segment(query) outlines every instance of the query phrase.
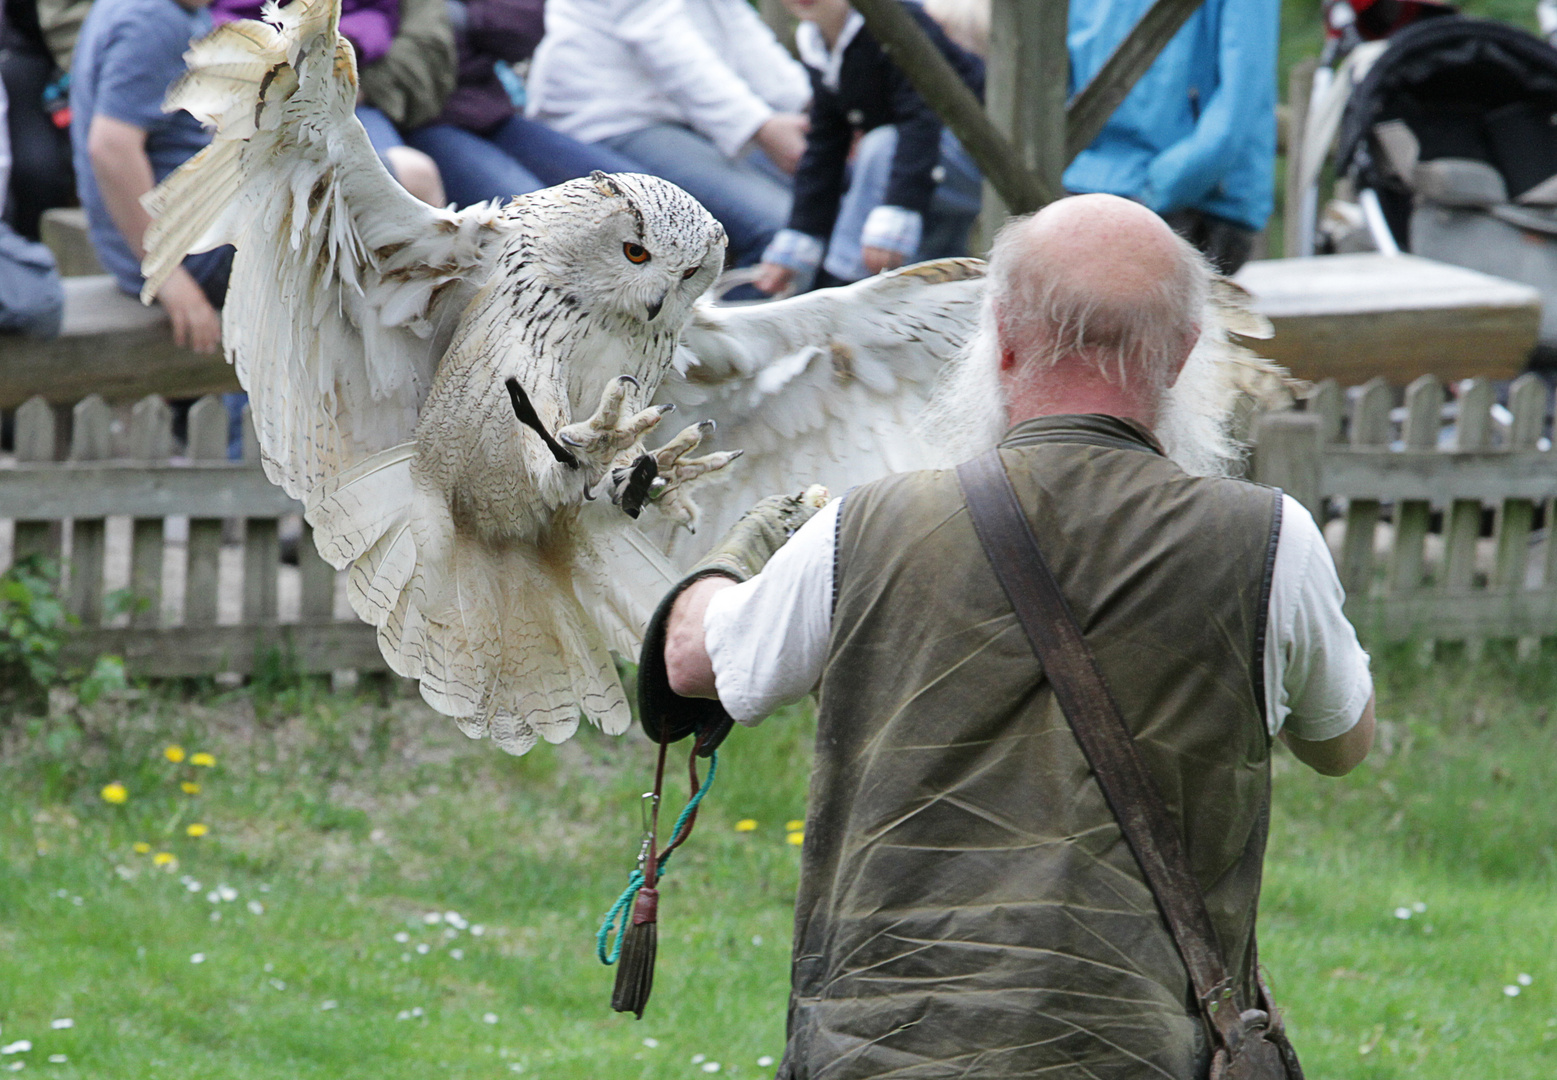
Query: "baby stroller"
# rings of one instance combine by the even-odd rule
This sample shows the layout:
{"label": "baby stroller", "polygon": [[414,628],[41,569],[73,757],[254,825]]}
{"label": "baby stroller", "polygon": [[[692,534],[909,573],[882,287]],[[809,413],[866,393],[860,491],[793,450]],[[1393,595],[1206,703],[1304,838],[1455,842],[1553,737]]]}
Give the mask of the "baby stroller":
{"label": "baby stroller", "polygon": [[1538,352],[1557,358],[1557,48],[1514,26],[1449,14],[1408,24],[1379,45],[1365,46],[1350,73],[1352,81],[1340,120],[1336,170],[1339,195],[1355,197],[1352,208],[1332,202],[1315,232],[1319,250],[1357,250],[1370,247],[1386,253],[1407,252],[1529,284],[1545,297]]}

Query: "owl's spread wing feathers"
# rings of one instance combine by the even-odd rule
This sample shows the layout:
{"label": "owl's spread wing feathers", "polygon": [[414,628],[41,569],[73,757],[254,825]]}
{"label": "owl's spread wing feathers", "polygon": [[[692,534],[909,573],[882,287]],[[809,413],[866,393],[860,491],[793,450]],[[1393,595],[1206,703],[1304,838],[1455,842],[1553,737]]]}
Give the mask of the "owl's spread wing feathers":
{"label": "owl's spread wing feathers", "polygon": [[700,306],[684,333],[685,372],[662,383],[659,396],[696,416],[716,419],[718,446],[746,451],[723,482],[698,492],[705,514],[696,538],[679,535],[670,541],[678,559],[715,538],[760,497],[819,482],[838,492],[884,474],[930,463],[912,428],[942,369],[976,328],[983,288],[983,262],[950,258],[878,276],[843,288],[820,290],[792,299],[747,307]]}
{"label": "owl's spread wing feathers", "polygon": [[145,199],[154,222],[148,233],[143,298],[149,300],[187,253],[231,243],[237,246],[224,313],[224,344],[248,393],[268,477],[299,499],[323,479],[410,438],[437,363],[463,307],[485,275],[503,231],[500,214],[488,205],[457,213],[431,208],[408,194],[384,169],[354,113],[356,78],[352,47],[337,34],[338,5],[330,0],[298,0],[284,9],[268,11],[271,22],[233,21],[193,45],[186,57],[190,71],[171,89],[165,108],[184,109],[216,129],[213,142]]}

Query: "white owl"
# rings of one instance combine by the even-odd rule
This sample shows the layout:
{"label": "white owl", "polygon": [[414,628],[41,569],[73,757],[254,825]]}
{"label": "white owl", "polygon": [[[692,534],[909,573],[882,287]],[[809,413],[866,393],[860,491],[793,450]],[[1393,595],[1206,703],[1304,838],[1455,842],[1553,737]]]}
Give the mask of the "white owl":
{"label": "white owl", "polygon": [[[439,211],[414,200],[384,170],[355,116],[354,50],[337,32],[338,0],[299,0],[259,21],[230,22],[190,49],[188,72],[166,103],[216,127],[213,143],[148,195],[147,299],[186,254],[229,243],[237,247],[224,315],[223,346],[250,398],[266,474],[304,504],[322,556],[350,572],[350,597],[394,671],[419,680],[423,697],[473,737],[488,735],[513,754],[570,737],[583,714],[612,734],[626,730],[631,715],[610,654],[635,655],[647,614],[697,550],[685,530],[703,516],[702,544],[760,496],[818,481],[839,489],[932,459],[911,428],[940,367],[968,339],[978,319],[983,265],[971,259],[925,264],[848,287],[742,310],[696,303],[723,266],[724,232],[682,189],[648,176],[599,174],[498,205]],[[731,450],[690,457],[713,424],[693,424],[652,452],[642,441],[675,403],[720,419]],[[1208,372],[1243,365],[1212,318],[1199,357]],[[734,481],[702,487],[707,473]],[[687,492],[696,480],[703,512]]]}

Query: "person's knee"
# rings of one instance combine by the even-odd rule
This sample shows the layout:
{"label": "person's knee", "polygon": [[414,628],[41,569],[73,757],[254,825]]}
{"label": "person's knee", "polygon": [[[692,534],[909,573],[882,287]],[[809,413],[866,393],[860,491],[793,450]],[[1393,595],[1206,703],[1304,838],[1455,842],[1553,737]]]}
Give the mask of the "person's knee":
{"label": "person's knee", "polygon": [[407,146],[398,146],[385,149],[385,155],[396,178],[406,190],[422,201],[434,206],[443,207],[447,202],[441,175],[433,159],[426,154]]}

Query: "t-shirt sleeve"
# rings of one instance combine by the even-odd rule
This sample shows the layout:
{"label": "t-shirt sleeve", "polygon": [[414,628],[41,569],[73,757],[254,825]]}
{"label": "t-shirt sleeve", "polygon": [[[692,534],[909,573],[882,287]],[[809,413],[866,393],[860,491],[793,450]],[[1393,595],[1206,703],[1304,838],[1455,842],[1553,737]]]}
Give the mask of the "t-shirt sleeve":
{"label": "t-shirt sleeve", "polygon": [[831,628],[834,552],[840,500],[834,500],[803,526],[753,579],[715,593],[704,615],[705,645],[712,663],[718,697],[732,719],[751,726],[779,708],[805,697],[819,681],[827,657]]}
{"label": "t-shirt sleeve", "polygon": [[191,41],[189,22],[178,19],[149,19],[122,23],[103,49],[93,111],[147,131],[155,130],[167,121],[161,104],[173,83],[186,69],[182,58]]}
{"label": "t-shirt sleeve", "polygon": [[1265,656],[1267,720],[1272,735],[1282,729],[1305,741],[1322,741],[1338,737],[1354,727],[1373,692],[1368,654],[1361,648],[1354,629],[1343,612],[1344,592],[1323,535],[1307,510],[1289,496],[1284,496],[1280,531],[1271,588]]}

